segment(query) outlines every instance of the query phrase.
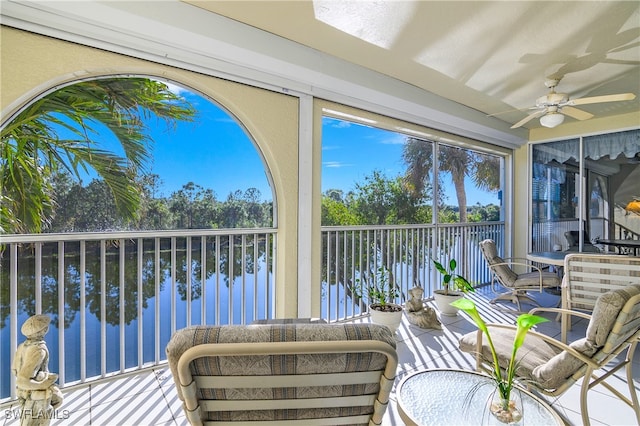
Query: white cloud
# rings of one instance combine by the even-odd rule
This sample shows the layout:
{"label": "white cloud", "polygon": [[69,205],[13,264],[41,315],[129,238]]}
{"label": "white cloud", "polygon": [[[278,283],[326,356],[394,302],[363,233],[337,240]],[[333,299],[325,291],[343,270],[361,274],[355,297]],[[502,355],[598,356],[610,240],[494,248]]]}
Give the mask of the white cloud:
{"label": "white cloud", "polygon": [[353,164],[338,162],[340,161],[330,161],[326,162],[323,162],[323,166],[329,168],[336,168],[349,167],[353,166]]}
{"label": "white cloud", "polygon": [[380,141],[381,144],[396,145],[404,145],[406,142],[406,137],[405,135],[397,134],[393,134],[392,136],[388,138],[382,139]]}

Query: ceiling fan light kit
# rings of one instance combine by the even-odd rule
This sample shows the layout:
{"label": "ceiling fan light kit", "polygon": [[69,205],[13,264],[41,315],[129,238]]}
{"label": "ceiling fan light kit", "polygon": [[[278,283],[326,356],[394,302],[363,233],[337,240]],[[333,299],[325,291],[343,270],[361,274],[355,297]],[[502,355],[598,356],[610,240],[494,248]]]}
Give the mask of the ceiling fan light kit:
{"label": "ceiling fan light kit", "polygon": [[548,94],[537,99],[534,107],[528,109],[534,109],[538,110],[531,113],[511,127],[513,129],[521,126],[533,119],[538,117],[541,125],[548,128],[553,128],[563,123],[565,114],[566,115],[580,121],[592,118],[594,115],[588,112],[574,107],[576,105],[582,105],[606,102],[613,102],[631,100],[635,99],[636,95],[632,93],[626,93],[571,99],[567,93],[557,93],[555,89],[561,78],[545,80],[545,86],[550,89]]}
{"label": "ceiling fan light kit", "polygon": [[540,124],[545,127],[549,128],[553,128],[563,123],[564,119],[564,114],[553,112],[548,114],[544,115],[540,118]]}

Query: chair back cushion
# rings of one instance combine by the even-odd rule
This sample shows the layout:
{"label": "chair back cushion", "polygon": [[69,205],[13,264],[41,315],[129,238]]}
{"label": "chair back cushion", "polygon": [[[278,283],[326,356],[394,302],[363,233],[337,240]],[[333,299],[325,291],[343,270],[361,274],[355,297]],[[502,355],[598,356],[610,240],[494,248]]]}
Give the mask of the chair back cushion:
{"label": "chair back cushion", "polygon": [[484,257],[491,269],[495,274],[499,282],[505,286],[510,287],[514,284],[518,277],[518,275],[505,263],[504,259],[498,255],[496,243],[492,239],[487,239],[480,242],[480,247]]}
{"label": "chair back cushion", "polygon": [[[620,316],[622,308],[627,304],[632,297],[640,294],[640,285],[630,285],[600,295],[596,301],[586,333],[586,338],[590,341],[597,347],[603,347],[610,337],[615,322],[623,320]],[[631,334],[637,330],[637,325],[634,329],[630,329],[627,333],[623,333],[616,337],[622,342]],[[637,317],[640,314],[637,308],[629,312]],[[636,318],[625,318],[624,321],[630,322]],[[617,346],[616,342],[612,342],[613,345]]]}
{"label": "chair back cushion", "polygon": [[[599,363],[605,360],[632,335],[637,332],[640,327],[640,299],[640,285],[630,285],[627,287],[607,292],[598,297],[586,333],[586,337],[571,343],[570,346],[578,352]],[[533,370],[531,375],[537,385],[547,389],[554,389],[561,385],[576,372],[585,365],[582,361],[565,351],[564,351]]]}
{"label": "chair back cushion", "polygon": [[[380,401],[376,405],[386,404],[395,373],[398,358],[395,354],[396,341],[388,328],[375,324],[322,324],[305,322],[299,323],[211,326],[197,326],[179,330],[172,336],[166,350],[169,363],[177,388],[179,397],[183,401],[195,392],[198,408],[198,417],[205,421],[234,421],[247,422],[262,420],[274,422],[304,418],[316,418],[373,415],[375,405],[357,404],[353,406],[320,406],[316,408],[286,408],[286,400],[355,397],[359,395],[373,395],[373,399]],[[310,346],[311,342],[334,345],[344,341],[348,343],[374,341],[383,342],[393,353],[395,360],[390,364],[390,357],[381,352],[363,351],[341,352],[340,350],[326,353],[273,353],[277,345],[284,344],[302,349]],[[379,371],[378,379],[371,382],[356,384],[343,381],[339,383],[310,383],[304,376],[319,375],[330,377],[334,374],[366,372]],[[189,369],[197,388],[192,392],[189,383],[179,383],[180,371],[178,364],[181,356],[199,345],[207,345],[206,354],[189,362]],[[235,409],[229,410],[210,408],[220,406],[222,400],[226,405],[234,401],[249,401],[250,407],[244,410]],[[387,367],[393,370],[385,397],[380,397],[381,384],[386,381],[379,379]],[[251,401],[283,400],[274,404],[275,408],[252,409]],[[290,377],[299,376],[292,384],[277,386],[278,376]],[[251,376],[251,386],[235,386],[231,383],[240,376],[239,381]],[[233,353],[222,353],[221,347],[233,345]],[[265,343],[271,343],[266,349],[253,349]],[[216,379],[216,386],[206,385]]]}

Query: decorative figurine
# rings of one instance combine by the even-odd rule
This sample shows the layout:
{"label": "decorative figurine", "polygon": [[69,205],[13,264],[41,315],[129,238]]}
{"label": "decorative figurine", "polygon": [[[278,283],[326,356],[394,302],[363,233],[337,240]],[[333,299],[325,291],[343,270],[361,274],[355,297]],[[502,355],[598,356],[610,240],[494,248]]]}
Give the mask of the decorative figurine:
{"label": "decorative figurine", "polygon": [[438,319],[435,309],[430,307],[424,306],[423,299],[424,290],[418,286],[409,290],[409,294],[411,295],[411,299],[406,302],[407,317],[410,323],[424,329],[442,329],[441,323]]}
{"label": "decorative figurine", "polygon": [[50,318],[46,315],[34,315],[27,319],[21,328],[21,332],[27,339],[18,346],[12,367],[12,371],[16,376],[17,395],[21,406],[21,426],[45,426],[49,424],[54,412],[62,403],[63,397],[59,388],[54,383],[59,376],[48,371],[49,352],[44,339],[49,328]]}

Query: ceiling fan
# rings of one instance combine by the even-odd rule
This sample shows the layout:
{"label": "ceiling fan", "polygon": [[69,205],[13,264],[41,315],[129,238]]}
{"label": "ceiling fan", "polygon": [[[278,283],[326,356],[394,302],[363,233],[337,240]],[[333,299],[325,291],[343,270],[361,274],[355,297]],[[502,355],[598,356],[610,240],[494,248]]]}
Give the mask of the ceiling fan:
{"label": "ceiling fan", "polygon": [[564,116],[566,115],[577,120],[586,120],[592,118],[593,114],[573,107],[579,105],[630,100],[635,99],[636,95],[632,93],[628,93],[569,99],[569,95],[565,93],[557,93],[555,90],[561,79],[557,79],[550,79],[545,81],[545,86],[551,90],[548,94],[537,99],[535,107],[528,108],[537,110],[518,122],[511,126],[512,129],[517,128],[525,124],[531,120],[539,117],[541,125],[547,127],[552,128],[561,124],[564,120]]}

